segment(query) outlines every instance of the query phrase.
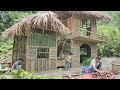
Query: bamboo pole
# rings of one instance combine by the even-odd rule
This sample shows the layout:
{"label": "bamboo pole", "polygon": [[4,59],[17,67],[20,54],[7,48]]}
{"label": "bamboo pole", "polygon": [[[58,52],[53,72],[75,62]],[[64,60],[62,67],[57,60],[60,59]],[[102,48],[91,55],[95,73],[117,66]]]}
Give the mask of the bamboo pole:
{"label": "bamboo pole", "polygon": [[16,47],[15,43],[16,45],[15,39],[15,35],[14,38],[13,46],[12,55],[12,64],[14,63],[13,59],[14,61],[14,57],[15,53],[14,55],[15,51],[15,45]]}

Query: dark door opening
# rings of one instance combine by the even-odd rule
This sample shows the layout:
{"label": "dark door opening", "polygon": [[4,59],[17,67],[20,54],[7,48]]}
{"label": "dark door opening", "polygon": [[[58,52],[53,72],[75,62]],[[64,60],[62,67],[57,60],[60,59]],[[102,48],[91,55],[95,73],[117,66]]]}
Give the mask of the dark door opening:
{"label": "dark door opening", "polygon": [[82,63],[84,58],[90,58],[91,56],[91,49],[89,45],[87,44],[82,44],[80,47],[80,63]]}

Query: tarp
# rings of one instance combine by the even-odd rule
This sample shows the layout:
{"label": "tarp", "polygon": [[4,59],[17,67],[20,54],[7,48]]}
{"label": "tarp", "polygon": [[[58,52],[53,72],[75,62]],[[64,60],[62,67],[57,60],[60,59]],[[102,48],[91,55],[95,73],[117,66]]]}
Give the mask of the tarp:
{"label": "tarp", "polygon": [[82,79],[93,79],[91,73],[89,74],[84,74],[82,75]]}
{"label": "tarp", "polygon": [[82,66],[82,74],[90,74],[92,71],[90,67],[88,66]]}
{"label": "tarp", "polygon": [[[88,74],[82,74],[82,79],[101,79],[99,78],[92,78],[92,74],[90,73]],[[115,75],[110,76],[112,77],[108,77],[105,79],[115,79]]]}

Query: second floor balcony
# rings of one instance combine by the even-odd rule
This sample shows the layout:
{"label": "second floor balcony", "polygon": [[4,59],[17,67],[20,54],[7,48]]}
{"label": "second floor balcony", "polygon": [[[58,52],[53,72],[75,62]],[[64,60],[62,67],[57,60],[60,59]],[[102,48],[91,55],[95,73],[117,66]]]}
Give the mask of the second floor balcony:
{"label": "second floor balcony", "polygon": [[73,32],[77,35],[75,35],[77,40],[78,39],[86,41],[97,42],[105,42],[106,41],[106,37],[95,32],[92,32],[82,28],[79,29],[80,32]]}

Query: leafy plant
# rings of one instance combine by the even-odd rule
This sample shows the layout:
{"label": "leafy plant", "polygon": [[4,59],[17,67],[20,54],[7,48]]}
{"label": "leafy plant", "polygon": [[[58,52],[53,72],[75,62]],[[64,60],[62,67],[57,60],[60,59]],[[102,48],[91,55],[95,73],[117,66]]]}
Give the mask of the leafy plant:
{"label": "leafy plant", "polygon": [[[46,74],[42,75],[37,75],[33,72],[28,72],[22,69],[17,69],[19,70],[12,70],[11,77],[11,79],[60,79],[63,77],[60,75],[54,75],[50,76]],[[9,73],[9,71],[8,71],[4,74],[1,73],[0,76],[1,79],[8,79],[8,77],[7,73]]]}
{"label": "leafy plant", "polygon": [[91,62],[92,58],[84,58],[83,61],[82,65],[85,66],[85,65],[89,66]]}
{"label": "leafy plant", "polygon": [[47,77],[47,75],[37,75],[39,76],[35,75],[35,73],[34,72],[30,72],[30,73],[22,69],[18,70],[13,70],[12,73],[12,79],[46,79]]}

